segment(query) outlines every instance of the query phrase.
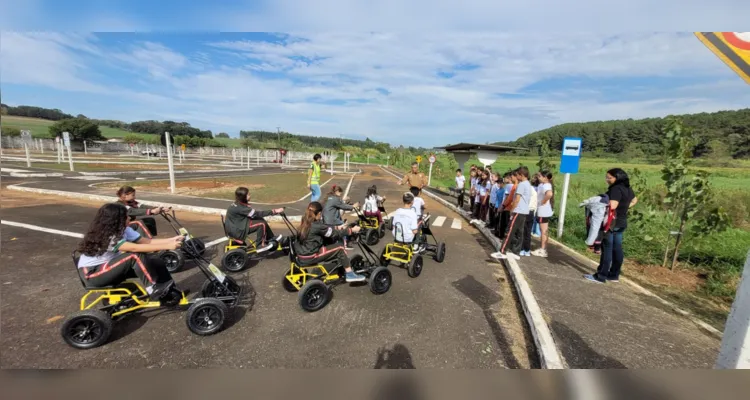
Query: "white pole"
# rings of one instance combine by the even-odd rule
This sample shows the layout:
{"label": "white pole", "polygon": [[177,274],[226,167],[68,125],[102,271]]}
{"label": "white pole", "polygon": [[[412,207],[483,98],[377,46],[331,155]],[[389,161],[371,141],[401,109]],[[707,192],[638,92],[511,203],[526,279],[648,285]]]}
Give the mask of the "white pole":
{"label": "white pole", "polygon": [[26,142],[24,142],[24,146],[26,158],[26,161],[27,167],[31,167],[30,156],[30,154],[28,146]]}
{"label": "white pole", "polygon": [[367,158],[367,163],[369,166],[370,162],[370,156],[368,153]]}
{"label": "white pole", "polygon": [[[170,190],[173,195],[175,192],[175,186],[174,169],[172,153],[171,151],[167,151],[168,164],[170,181]],[[169,132],[165,132],[166,145],[168,150],[171,148],[170,136]]]}
{"label": "white pole", "polygon": [[256,165],[260,166],[260,149],[259,149],[257,150],[256,151],[257,156],[256,159]]}
{"label": "white pole", "polygon": [[57,164],[61,164],[62,160],[61,143],[56,141]]}
{"label": "white pole", "polygon": [[84,151],[86,155],[87,153],[87,147],[85,139],[83,142],[84,146]]}
{"label": "white pole", "polygon": [[150,157],[149,146],[150,145],[146,144],[145,149],[147,157],[147,160],[150,160]]}
{"label": "white pole", "polygon": [[41,153],[44,154],[44,147],[42,139],[38,139],[39,141],[39,145],[41,146],[39,146],[41,150]]}
{"label": "white pole", "polygon": [[69,144],[67,147],[68,156],[70,171],[73,172],[74,172],[74,166],[72,158],[72,154],[71,147]]}
{"label": "white pole", "polygon": [[428,186],[432,185],[431,184],[431,177],[432,173],[433,163],[430,163],[428,179]]}
{"label": "white pole", "polygon": [[566,173],[564,179],[564,183],[563,190],[562,199],[560,207],[560,214],[558,228],[557,237],[560,238],[563,234],[563,230],[565,214],[567,199],[570,180],[570,173]]}
{"label": "white pole", "polygon": [[738,286],[733,304],[725,325],[720,352],[715,368],[720,369],[750,369],[750,252],[749,250],[746,260],[741,280]]}
{"label": "white pole", "polygon": [[236,162],[236,152],[234,148],[233,147],[232,152],[233,162]]}
{"label": "white pole", "polygon": [[248,146],[247,151],[247,168],[249,171],[250,167],[250,150]]}

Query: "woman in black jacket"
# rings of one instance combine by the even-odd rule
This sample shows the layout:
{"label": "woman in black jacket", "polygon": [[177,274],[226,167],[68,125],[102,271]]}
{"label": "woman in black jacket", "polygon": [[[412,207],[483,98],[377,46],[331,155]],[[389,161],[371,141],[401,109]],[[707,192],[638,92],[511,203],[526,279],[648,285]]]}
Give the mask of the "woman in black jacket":
{"label": "woman in black jacket", "polygon": [[[335,260],[338,266],[345,266],[345,277],[347,282],[365,281],[365,277],[354,272],[351,267],[350,261],[346,254],[344,246],[340,241],[344,236],[359,232],[361,228],[357,226],[349,228],[344,225],[336,226],[328,226],[322,222],[322,212],[323,208],[319,202],[311,202],[308,206],[300,224],[298,240],[296,246],[299,260],[305,265],[313,265]],[[324,246],[324,241],[335,241],[334,245]]]}
{"label": "woman in black jacket", "polygon": [[609,197],[609,208],[614,214],[614,219],[608,231],[604,233],[604,237],[602,241],[602,251],[599,265],[596,273],[592,275],[583,276],[590,281],[599,283],[612,282],[618,282],[622,265],[624,261],[623,242],[623,233],[627,227],[627,218],[629,209],[637,203],[637,198],[630,186],[629,178],[626,172],[619,168],[614,168],[607,171],[605,179],[609,187],[607,193]]}
{"label": "woman in black jacket", "polygon": [[[359,208],[359,204],[358,202],[353,205],[347,204],[343,198],[343,189],[339,186],[333,185],[330,192],[328,193],[324,209],[322,215],[322,219],[324,224],[329,226],[336,227],[343,225],[344,221],[341,215],[341,211],[351,211],[355,208]],[[344,245],[347,250],[354,250],[347,245],[347,237],[343,237],[343,241]]]}
{"label": "woman in black jacket", "polygon": [[126,207],[129,220],[129,226],[142,236],[151,239],[156,231],[156,222],[152,215],[157,215],[164,211],[168,210],[171,208],[154,207],[140,203],[136,200],[136,189],[130,186],[122,186],[117,192],[118,202]]}
{"label": "woman in black jacket", "polygon": [[244,187],[238,187],[235,192],[235,200],[228,208],[226,212],[225,226],[225,230],[232,240],[244,242],[247,236],[256,232],[256,238],[255,243],[257,247],[256,251],[259,253],[276,248],[283,235],[275,236],[268,223],[264,218],[268,216],[279,214],[284,211],[283,207],[271,210],[259,210],[255,209],[249,204],[250,196],[248,188]]}

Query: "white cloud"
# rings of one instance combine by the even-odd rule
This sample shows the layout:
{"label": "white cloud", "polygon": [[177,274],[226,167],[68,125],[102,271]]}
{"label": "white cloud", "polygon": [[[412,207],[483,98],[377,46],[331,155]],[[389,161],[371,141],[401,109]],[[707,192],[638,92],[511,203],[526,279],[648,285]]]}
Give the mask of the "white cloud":
{"label": "white cloud", "polygon": [[[365,136],[394,143],[438,145],[461,140],[484,141],[509,140],[529,132],[562,122],[660,116],[668,114],[750,107],[748,87],[691,34],[635,34],[608,36],[589,34],[516,34],[450,32],[411,34],[297,34],[279,43],[222,40],[218,35],[213,43],[196,42],[190,53],[182,54],[155,41],[131,43],[127,51],[107,49],[94,38],[86,36],[12,34],[2,38],[2,83],[34,84],[62,90],[96,92],[108,101],[128,100],[143,108],[141,115],[163,119],[186,120],[199,127],[235,132],[241,129],[281,129],[308,134]],[[96,70],[81,53],[123,64],[130,70],[149,72],[139,77],[147,90],[137,91],[125,81],[109,86],[94,78]],[[34,60],[39,69],[26,68],[29,64],[7,61],[9,54],[14,59]],[[570,77],[595,79],[575,86],[565,85]],[[649,78],[631,87],[622,86],[634,78]],[[523,89],[532,83],[539,87],[535,94]],[[449,80],[439,76],[438,72],[455,73]],[[90,110],[65,110],[73,113],[96,114]],[[606,82],[599,88],[591,82]],[[616,88],[617,97],[608,91]]]}

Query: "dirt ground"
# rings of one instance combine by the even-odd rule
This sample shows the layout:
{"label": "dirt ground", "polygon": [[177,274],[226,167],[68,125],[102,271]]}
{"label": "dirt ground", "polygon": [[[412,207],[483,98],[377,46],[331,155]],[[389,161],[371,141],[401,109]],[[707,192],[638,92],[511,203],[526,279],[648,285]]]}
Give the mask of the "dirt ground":
{"label": "dirt ground", "polygon": [[[241,185],[250,189],[252,202],[267,203],[284,203],[296,201],[309,192],[306,183],[307,176],[306,172],[290,172],[232,178],[233,177],[224,177],[189,179],[181,179],[177,178],[175,182],[177,194],[211,198],[234,200],[234,190]],[[169,180],[139,180],[101,185],[97,187],[116,189],[123,185],[128,185],[140,190],[158,193],[170,193]],[[327,181],[331,176],[327,174],[322,174],[321,183]]]}

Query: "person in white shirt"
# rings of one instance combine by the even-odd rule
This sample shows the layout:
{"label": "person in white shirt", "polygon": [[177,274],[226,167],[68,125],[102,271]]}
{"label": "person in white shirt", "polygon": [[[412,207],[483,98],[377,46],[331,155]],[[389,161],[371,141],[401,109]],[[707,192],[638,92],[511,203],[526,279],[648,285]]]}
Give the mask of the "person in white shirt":
{"label": "person in white shirt", "polygon": [[531,194],[529,204],[529,212],[526,218],[522,247],[520,255],[531,257],[531,242],[532,230],[535,218],[535,213],[537,209],[537,194],[538,178],[535,174],[530,181],[531,189]]}
{"label": "person in white shirt", "polygon": [[413,202],[412,207],[416,214],[419,220],[421,220],[423,216],[426,209],[426,205],[424,201],[421,197],[421,190],[416,187],[411,187],[410,191],[414,198]]}
{"label": "person in white shirt", "polygon": [[549,171],[542,171],[538,173],[539,183],[537,190],[537,194],[538,206],[536,214],[537,221],[539,222],[541,233],[540,241],[541,245],[539,249],[535,250],[532,254],[541,257],[547,257],[547,251],[546,249],[549,237],[548,227],[549,223],[549,219],[553,216],[554,201],[553,184],[553,174]]}
{"label": "person in white shirt", "polygon": [[465,180],[466,180],[462,173],[462,169],[456,169],[456,177],[455,179],[456,185],[455,189],[457,197],[457,206],[463,210],[464,204],[464,200]]}
{"label": "person in white shirt", "polygon": [[393,227],[392,232],[394,239],[398,242],[410,244],[414,242],[415,238],[419,231],[419,220],[413,208],[415,197],[411,192],[405,192],[402,198],[403,202],[403,207],[396,210],[391,217]]}
{"label": "person in white shirt", "polygon": [[513,201],[510,207],[511,211],[510,224],[509,232],[499,252],[491,254],[493,257],[503,259],[508,257],[516,259],[520,259],[520,255],[525,227],[525,220],[529,213],[529,207],[531,195],[531,186],[528,179],[529,177],[528,167],[522,166],[512,172],[518,183],[515,192]]}
{"label": "person in white shirt", "polygon": [[377,189],[376,185],[372,185],[374,186],[369,187],[364,203],[363,207],[364,215],[367,217],[378,217],[379,224],[383,224],[383,219],[379,204],[387,199],[383,196],[379,196],[377,193]]}

